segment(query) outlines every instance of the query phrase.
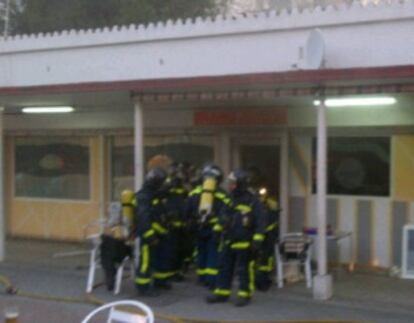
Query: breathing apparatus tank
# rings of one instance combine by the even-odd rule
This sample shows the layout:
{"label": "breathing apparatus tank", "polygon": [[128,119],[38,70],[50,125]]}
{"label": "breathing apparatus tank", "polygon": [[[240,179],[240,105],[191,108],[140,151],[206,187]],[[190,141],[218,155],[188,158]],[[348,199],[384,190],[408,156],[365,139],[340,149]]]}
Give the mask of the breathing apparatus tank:
{"label": "breathing apparatus tank", "polygon": [[203,182],[202,185],[202,190],[203,190],[200,197],[199,207],[198,211],[201,216],[201,222],[204,223],[206,219],[211,213],[214,201],[214,190],[215,192],[217,186],[217,182],[216,178],[212,177],[205,177]]}
{"label": "breathing apparatus tank", "polygon": [[122,216],[122,221],[125,225],[126,227],[131,228],[132,224],[133,224],[134,210],[135,195],[133,191],[129,190],[125,190],[121,192]]}
{"label": "breathing apparatus tank", "polygon": [[222,179],[222,173],[221,169],[217,166],[213,164],[207,164],[202,171],[202,190],[200,198],[199,206],[198,210],[201,218],[201,224],[205,224],[212,211],[214,200],[214,194]]}

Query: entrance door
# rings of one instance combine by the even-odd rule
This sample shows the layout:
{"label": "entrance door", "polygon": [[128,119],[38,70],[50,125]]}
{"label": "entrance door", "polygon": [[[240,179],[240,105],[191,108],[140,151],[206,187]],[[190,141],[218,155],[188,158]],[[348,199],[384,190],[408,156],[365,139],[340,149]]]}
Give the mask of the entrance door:
{"label": "entrance door", "polygon": [[235,140],[233,148],[233,168],[241,168],[245,170],[254,169],[258,170],[259,175],[259,187],[263,187],[266,188],[270,195],[277,198],[279,201],[280,191],[280,171],[281,167],[280,158],[280,145],[278,141],[267,141],[250,139],[248,140]]}

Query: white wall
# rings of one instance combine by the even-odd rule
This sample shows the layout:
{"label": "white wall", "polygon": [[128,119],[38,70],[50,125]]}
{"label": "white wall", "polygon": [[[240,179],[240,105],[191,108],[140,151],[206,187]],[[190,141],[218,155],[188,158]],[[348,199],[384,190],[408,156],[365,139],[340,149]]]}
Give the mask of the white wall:
{"label": "white wall", "polygon": [[296,69],[294,65],[299,63],[299,47],[304,46],[310,30],[319,26],[326,37],[326,68],[341,68],[404,65],[414,64],[414,49],[412,34],[414,27],[414,1],[410,0],[403,3],[394,1],[392,5],[384,3],[376,7],[364,7],[355,2],[351,7],[338,10],[330,6],[324,11],[318,7],[313,11],[293,12],[282,11],[279,15],[273,12],[232,19],[219,16],[214,20],[179,21],[119,28],[90,31],[74,31],[44,35],[18,36],[0,42],[0,87],[26,86],[88,82],[134,80],[266,72],[288,71]]}
{"label": "white wall", "polygon": [[[390,251],[392,247],[390,244],[391,240],[390,220],[392,204],[392,198],[365,197],[357,196],[328,196],[337,200],[339,204],[338,213],[338,230],[348,232],[352,232],[353,236],[352,245],[348,238],[341,240],[339,247],[339,258],[342,263],[349,263],[352,257],[356,257],[357,253],[356,249],[357,247],[355,234],[356,232],[356,206],[358,201],[370,201],[372,204],[372,239],[371,244],[372,256],[372,265],[376,265],[383,268],[389,267],[391,259]],[[316,196],[312,195],[309,199],[308,221],[307,225],[313,227],[317,225],[316,204]],[[351,252],[351,247],[354,249]]]}
{"label": "white wall", "polygon": [[[393,196],[387,197],[359,196],[333,195],[328,195],[328,199],[334,199],[338,202],[337,221],[337,226],[339,231],[353,232],[353,236],[352,245],[349,239],[345,239],[340,242],[339,253],[339,259],[344,263],[350,262],[352,254],[356,258],[357,253],[356,234],[356,227],[357,205],[358,201],[370,201],[372,208],[372,228],[371,253],[372,264],[384,268],[390,267],[391,263],[392,249],[392,241],[390,225],[392,221],[392,205],[394,201]],[[307,184],[307,193],[303,195],[303,189],[299,189],[298,185],[294,182],[298,180],[296,173],[291,168],[290,187],[290,196],[303,198],[306,204],[305,226],[313,227],[317,227],[316,200],[316,195],[312,194],[310,180]],[[311,164],[311,149],[312,141],[310,136],[295,135],[291,137],[291,141],[295,141],[307,161]],[[409,202],[409,214],[408,218],[410,222],[414,223],[414,202]],[[309,170],[312,166],[308,165]]]}

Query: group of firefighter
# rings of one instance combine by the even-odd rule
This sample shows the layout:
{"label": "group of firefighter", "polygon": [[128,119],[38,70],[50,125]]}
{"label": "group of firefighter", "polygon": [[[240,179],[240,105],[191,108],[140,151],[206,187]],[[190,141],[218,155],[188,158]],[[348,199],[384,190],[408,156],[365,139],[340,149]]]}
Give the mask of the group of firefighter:
{"label": "group of firefighter", "polygon": [[[163,290],[171,290],[171,283],[183,280],[186,273],[194,264],[199,283],[212,291],[205,301],[209,303],[227,302],[231,294],[233,275],[238,275],[239,284],[235,306],[243,306],[248,305],[255,289],[266,291],[271,286],[274,267],[274,249],[278,234],[279,209],[276,200],[269,196],[265,188],[260,186],[260,173],[255,167],[247,170],[238,169],[233,171],[224,180],[223,171],[215,164],[206,164],[194,177],[187,163],[172,163],[167,167],[153,167],[146,174],[142,188],[138,192],[124,191],[121,198],[124,213],[131,213],[133,226],[131,236],[139,238],[139,264],[136,270],[135,283],[140,296],[156,296]],[[114,265],[106,283],[113,284]],[[103,239],[102,254],[108,253],[104,246],[110,246]]]}

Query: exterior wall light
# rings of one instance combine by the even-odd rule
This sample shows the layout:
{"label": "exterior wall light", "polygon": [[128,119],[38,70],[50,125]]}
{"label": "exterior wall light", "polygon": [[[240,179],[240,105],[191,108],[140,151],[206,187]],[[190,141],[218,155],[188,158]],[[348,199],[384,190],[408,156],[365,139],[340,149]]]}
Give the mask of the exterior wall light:
{"label": "exterior wall light", "polygon": [[[393,105],[398,101],[393,97],[367,97],[363,98],[333,98],[324,100],[327,107],[340,107],[361,106],[372,106],[389,105]],[[319,100],[314,100],[313,103],[315,106],[319,106],[322,102]]]}
{"label": "exterior wall light", "polygon": [[51,107],[26,107],[22,109],[22,112],[25,113],[36,113],[40,114],[45,113],[69,113],[74,111],[74,108],[69,106],[55,106]]}

